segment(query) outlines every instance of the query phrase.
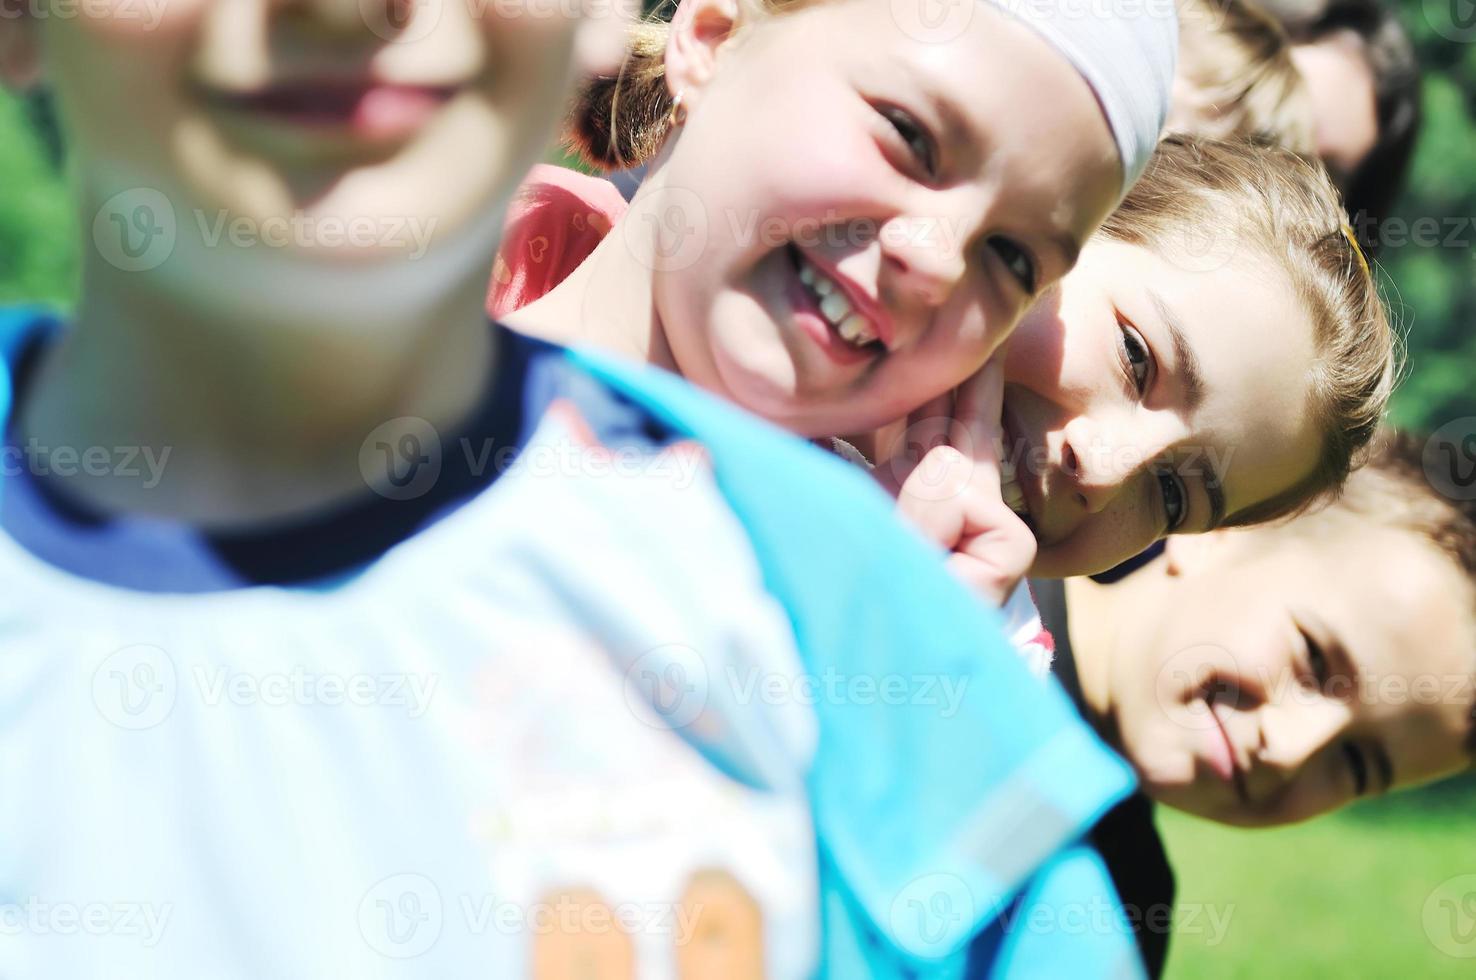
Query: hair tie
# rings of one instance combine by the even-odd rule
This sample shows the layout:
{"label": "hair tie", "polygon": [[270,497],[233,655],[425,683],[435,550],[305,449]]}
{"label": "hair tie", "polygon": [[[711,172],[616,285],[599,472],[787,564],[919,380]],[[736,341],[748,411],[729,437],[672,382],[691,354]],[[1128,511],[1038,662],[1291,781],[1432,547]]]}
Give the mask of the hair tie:
{"label": "hair tie", "polygon": [[1345,221],[1342,225],[1342,231],[1353,251],[1365,276],[1372,278],[1370,266],[1365,254],[1358,241],[1354,229]]}

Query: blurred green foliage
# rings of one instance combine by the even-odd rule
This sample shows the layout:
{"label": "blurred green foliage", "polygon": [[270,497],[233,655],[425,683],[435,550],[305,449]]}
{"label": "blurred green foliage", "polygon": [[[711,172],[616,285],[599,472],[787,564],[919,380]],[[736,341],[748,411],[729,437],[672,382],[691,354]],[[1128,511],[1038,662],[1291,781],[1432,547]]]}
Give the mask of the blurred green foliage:
{"label": "blurred green foliage", "polygon": [[[1408,185],[1393,215],[1403,226],[1390,222],[1382,229],[1380,263],[1387,274],[1385,288],[1395,314],[1408,331],[1409,376],[1395,400],[1394,417],[1399,423],[1431,430],[1455,418],[1476,415],[1476,267],[1476,11],[1469,0],[1405,0],[1401,12],[1416,44],[1424,76],[1424,124]],[[1422,220],[1438,234],[1414,235],[1415,223]]]}

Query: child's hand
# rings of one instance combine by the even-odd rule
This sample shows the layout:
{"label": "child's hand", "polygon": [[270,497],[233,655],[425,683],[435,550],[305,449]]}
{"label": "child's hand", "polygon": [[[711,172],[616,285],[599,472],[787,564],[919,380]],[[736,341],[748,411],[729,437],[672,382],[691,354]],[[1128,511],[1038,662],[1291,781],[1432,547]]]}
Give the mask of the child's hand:
{"label": "child's hand", "polygon": [[1003,385],[1002,358],[995,358],[953,393],[933,400],[914,412],[893,456],[876,467],[874,475],[898,501],[898,508],[929,537],[952,552],[949,559],[952,572],[992,603],[1001,606],[1028,571],[1036,555],[1036,540],[1028,527],[1002,499],[1000,466],[1001,416]]}

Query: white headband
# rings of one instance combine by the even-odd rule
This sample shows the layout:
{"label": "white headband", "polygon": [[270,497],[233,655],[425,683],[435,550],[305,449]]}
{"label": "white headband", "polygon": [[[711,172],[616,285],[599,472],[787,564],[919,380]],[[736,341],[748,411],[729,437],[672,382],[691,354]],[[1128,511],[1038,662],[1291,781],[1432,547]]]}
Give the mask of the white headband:
{"label": "white headband", "polygon": [[1116,141],[1124,171],[1122,194],[1126,194],[1143,171],[1158,142],[1167,114],[1178,49],[1178,18],[1173,0],[982,0],[1025,23],[1043,37],[1071,63],[1092,88]]}

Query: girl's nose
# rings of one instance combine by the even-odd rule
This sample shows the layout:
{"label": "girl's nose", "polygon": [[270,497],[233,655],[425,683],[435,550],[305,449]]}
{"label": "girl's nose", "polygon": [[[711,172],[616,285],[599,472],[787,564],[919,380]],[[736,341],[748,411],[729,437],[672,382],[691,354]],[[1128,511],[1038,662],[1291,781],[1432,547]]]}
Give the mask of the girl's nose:
{"label": "girl's nose", "polygon": [[1292,780],[1347,728],[1350,718],[1348,706],[1292,684],[1288,685],[1276,702],[1262,709],[1261,744],[1255,755],[1258,763],[1273,772],[1284,782]]}
{"label": "girl's nose", "polygon": [[894,291],[914,302],[930,308],[941,307],[967,275],[967,264],[963,248],[947,230],[947,223],[937,218],[914,215],[900,215],[886,223],[879,231],[884,266],[894,285]]}
{"label": "girl's nose", "polygon": [[1096,514],[1105,509],[1117,493],[1142,466],[1136,464],[1137,455],[1131,445],[1112,435],[1108,426],[1095,423],[1089,416],[1078,416],[1066,425],[1061,452],[1061,470],[1067,486],[1087,514]]}

